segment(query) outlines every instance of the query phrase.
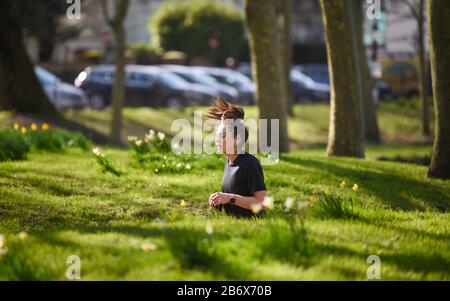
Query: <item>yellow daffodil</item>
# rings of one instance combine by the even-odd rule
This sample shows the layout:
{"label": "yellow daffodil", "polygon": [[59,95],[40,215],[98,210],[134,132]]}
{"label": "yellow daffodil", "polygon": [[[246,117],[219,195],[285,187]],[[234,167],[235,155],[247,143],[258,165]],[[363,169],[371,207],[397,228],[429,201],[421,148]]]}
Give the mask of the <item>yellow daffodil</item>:
{"label": "yellow daffodil", "polygon": [[327,190],[326,188],[324,192],[326,196],[330,196],[331,195],[331,191],[328,187]]}
{"label": "yellow daffodil", "polygon": [[14,127],[14,130],[18,131],[20,128],[20,124],[19,123],[15,123],[13,127]]}
{"label": "yellow daffodil", "polygon": [[342,181],[340,184],[340,188],[345,188],[346,186],[346,181]]}
{"label": "yellow daffodil", "polygon": [[37,129],[37,125],[34,123],[32,123],[30,128],[31,128],[32,131],[36,131]]}
{"label": "yellow daffodil", "polygon": [[255,214],[259,213],[262,209],[262,207],[261,203],[255,203],[257,204],[252,204],[251,207],[252,212]]}
{"label": "yellow daffodil", "polygon": [[0,249],[2,249],[5,245],[5,239],[3,235],[1,233],[0,236]]}
{"label": "yellow daffodil", "polygon": [[27,128],[25,127],[21,127],[21,131],[23,135],[24,134],[27,132]]}
{"label": "yellow daffodil", "polygon": [[184,200],[181,200],[180,205],[180,206],[185,207],[189,204]]}
{"label": "yellow daffodil", "polygon": [[18,236],[21,241],[25,241],[28,237],[28,233],[24,232],[20,232]]}
{"label": "yellow daffodil", "polygon": [[354,184],[352,188],[353,191],[357,191],[359,188],[360,187],[356,184]]}
{"label": "yellow daffodil", "polygon": [[44,131],[48,131],[49,129],[49,124],[48,123],[44,123],[41,125],[41,129]]}
{"label": "yellow daffodil", "polygon": [[310,198],[310,202],[311,204],[315,204],[317,201],[317,199],[313,196],[311,197]]}

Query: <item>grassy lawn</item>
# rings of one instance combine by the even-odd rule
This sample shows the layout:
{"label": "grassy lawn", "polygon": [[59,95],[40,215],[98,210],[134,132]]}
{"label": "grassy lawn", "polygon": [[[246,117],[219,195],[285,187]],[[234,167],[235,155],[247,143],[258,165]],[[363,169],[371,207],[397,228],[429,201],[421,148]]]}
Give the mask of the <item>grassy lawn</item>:
{"label": "grassy lawn", "polygon": [[[420,129],[420,115],[419,102],[416,100],[406,101],[391,103],[382,103],[378,110],[378,117],[383,140],[387,144],[431,144],[433,139],[422,137]],[[311,104],[311,105],[294,106],[295,117],[289,118],[288,123],[289,135],[293,149],[317,148],[322,149],[326,146],[328,136],[329,106],[325,104]],[[162,131],[171,136],[175,135],[177,131],[171,131],[171,124],[174,119],[185,118],[193,123],[195,111],[207,112],[205,107],[189,107],[182,110],[168,109],[134,108],[127,108],[123,109],[124,121],[123,142],[130,135],[142,135],[147,132],[149,128]],[[65,112],[64,116],[73,128],[87,129],[96,133],[106,140],[109,132],[111,111],[107,110],[99,111],[86,109],[81,111],[72,110]],[[0,112],[0,125],[10,126],[15,122],[28,124],[34,120],[26,116],[12,116],[7,112]],[[255,106],[245,108],[247,118],[256,118],[258,113]],[[431,128],[433,131],[433,120],[431,120]],[[202,130],[198,128],[194,130],[199,132]],[[432,116],[432,106],[429,112]]]}
{"label": "grassy lawn", "polygon": [[[104,153],[124,175],[120,177],[101,172],[92,153],[70,148],[63,153],[31,152],[26,161],[0,162],[0,233],[4,235],[3,250],[8,249],[0,258],[0,279],[66,279],[65,273],[70,264],[65,263],[69,255],[78,255],[81,260],[81,276],[83,280],[143,279],[148,280],[204,280],[227,279],[285,280],[367,280],[368,255],[378,255],[381,261],[381,279],[386,280],[404,279],[450,280],[450,182],[426,178],[427,167],[412,164],[377,161],[378,156],[413,156],[430,154],[431,146],[423,142],[414,128],[418,123],[414,108],[408,108],[396,119],[389,116],[394,104],[382,107],[383,133],[385,140],[401,137],[406,144],[367,147],[367,159],[325,158],[323,144],[326,140],[327,106],[296,107],[299,116],[309,116],[310,120],[291,120],[291,139],[302,148],[282,157],[279,164],[264,167],[267,187],[276,207],[260,220],[240,220],[212,212],[207,203],[210,194],[220,190],[224,158],[217,156],[193,156],[180,158],[192,166],[191,171],[154,173],[154,168],[165,164],[172,157],[155,156],[149,169],[135,164],[129,149],[105,148]],[[170,120],[177,116],[187,116],[190,112],[171,111],[172,117],[147,109],[125,109],[127,131],[139,134],[151,127],[162,131],[170,128]],[[345,209],[350,209],[348,200],[352,200],[351,214],[339,214],[315,201],[297,215],[284,211],[283,204],[288,196],[303,201],[329,198]],[[67,117],[100,131],[107,130],[107,112],[67,112]],[[4,113],[0,115],[1,124],[10,124],[12,117]],[[360,186],[356,192],[350,188],[356,183]],[[340,188],[342,180],[348,184]]]}

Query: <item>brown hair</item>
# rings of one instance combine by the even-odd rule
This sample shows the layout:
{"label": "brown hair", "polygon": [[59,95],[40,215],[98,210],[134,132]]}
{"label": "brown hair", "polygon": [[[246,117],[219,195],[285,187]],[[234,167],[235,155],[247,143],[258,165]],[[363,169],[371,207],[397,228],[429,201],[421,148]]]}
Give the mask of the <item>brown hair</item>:
{"label": "brown hair", "polygon": [[[225,120],[230,119],[235,120],[240,119],[244,119],[245,114],[244,110],[240,107],[226,101],[219,97],[217,97],[214,105],[209,108],[206,117],[219,120]],[[245,131],[244,140],[245,143],[247,140],[249,135],[247,127],[244,127]],[[237,127],[234,127],[234,137],[238,136],[237,135]]]}
{"label": "brown hair", "polygon": [[218,97],[217,97],[214,105],[208,109],[207,117],[220,120],[223,119],[231,119],[235,120],[240,119],[244,119],[245,114],[243,109],[242,108],[238,106],[223,100],[222,98]]}

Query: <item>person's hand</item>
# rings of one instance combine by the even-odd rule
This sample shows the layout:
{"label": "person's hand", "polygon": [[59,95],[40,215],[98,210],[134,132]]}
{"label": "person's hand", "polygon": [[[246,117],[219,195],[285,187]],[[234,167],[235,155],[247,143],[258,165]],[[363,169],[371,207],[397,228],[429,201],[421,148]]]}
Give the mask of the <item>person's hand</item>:
{"label": "person's hand", "polygon": [[233,195],[231,194],[219,192],[215,192],[217,193],[212,194],[209,199],[210,206],[215,209],[218,210],[217,207],[218,205],[225,204],[229,203],[230,199]]}
{"label": "person's hand", "polygon": [[209,198],[209,203],[211,207],[212,208],[217,211],[219,211],[219,209],[215,206],[214,205],[212,201],[216,196],[219,192],[218,192],[211,194]]}

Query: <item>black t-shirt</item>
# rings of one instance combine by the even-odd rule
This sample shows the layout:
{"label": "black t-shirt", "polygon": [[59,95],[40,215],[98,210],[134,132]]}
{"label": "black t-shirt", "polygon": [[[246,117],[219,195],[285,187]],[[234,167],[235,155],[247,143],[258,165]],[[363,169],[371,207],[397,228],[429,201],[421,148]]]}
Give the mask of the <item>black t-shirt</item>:
{"label": "black t-shirt", "polygon": [[[237,158],[231,163],[228,162],[228,158],[226,158],[224,166],[224,173],[222,183],[222,192],[237,194],[243,196],[253,196],[256,191],[267,190],[264,181],[263,169],[258,159],[250,154],[246,153],[244,154],[239,154]],[[252,211],[230,203],[223,205],[226,213],[240,217],[250,217],[254,216]],[[223,206],[218,206],[221,211]]]}

